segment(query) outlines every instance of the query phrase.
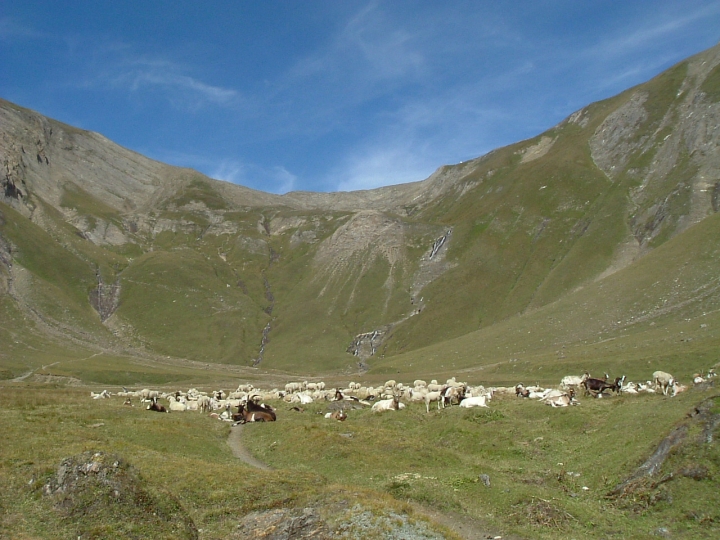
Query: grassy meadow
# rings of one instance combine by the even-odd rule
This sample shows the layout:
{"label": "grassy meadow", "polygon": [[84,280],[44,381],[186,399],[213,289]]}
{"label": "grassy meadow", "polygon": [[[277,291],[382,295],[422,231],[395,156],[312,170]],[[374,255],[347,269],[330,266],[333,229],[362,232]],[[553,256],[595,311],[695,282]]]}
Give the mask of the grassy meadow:
{"label": "grassy meadow", "polygon": [[[716,444],[698,443],[701,425],[691,425],[687,442],[676,449],[659,472],[623,498],[609,497],[611,490],[629,476],[654,450],[657,445],[702,400],[715,396],[714,413],[720,413],[720,399],[714,389],[681,393],[673,398],[652,395],[581,399],[582,405],[562,410],[512,396],[495,397],[488,409],[449,408],[427,414],[424,404],[411,404],[403,411],[376,414],[367,409],[349,411],[347,422],[324,419],[328,403],[310,404],[302,414],[279,401],[277,423],[244,425],[242,439],[247,450],[274,470],[254,470],[234,457],[228,444],[229,425],[196,412],[160,414],[122,405],[122,398],[91,400],[88,387],[6,381],[0,388],[2,447],[0,454],[0,538],[39,538],[184,537],[161,519],[143,519],[142,507],[81,505],[69,513],[52,505],[54,500],[42,492],[63,459],[87,451],[112,453],[133,465],[141,477],[145,504],[161,517],[174,509],[195,526],[199,538],[229,538],[241,516],[255,510],[315,506],[336,517],[360,506],[379,516],[390,511],[424,521],[423,509],[475,523],[475,530],[511,538],[653,538],[663,526],[676,538],[716,538],[720,530],[720,452]],[[705,472],[697,479],[683,475],[682,471],[701,466]],[[438,524],[433,529],[447,539],[458,536]],[[379,529],[362,538],[388,538]]]}
{"label": "grassy meadow", "polygon": [[[252,511],[286,507],[314,505],[342,512],[360,504],[378,514],[390,510],[400,513],[412,513],[412,509],[389,495],[346,484],[337,484],[319,473],[282,470],[264,471],[251,468],[233,456],[227,442],[230,425],[197,413],[157,414],[138,405],[128,408],[119,397],[109,400],[91,400],[88,389],[46,385],[17,383],[0,386],[0,427],[3,437],[0,459],[0,481],[4,488],[0,494],[0,538],[17,539],[44,538],[230,538],[240,517]],[[100,490],[87,502],[88,494],[70,512],[52,505],[56,500],[43,494],[43,487],[55,474],[62,459],[88,451],[117,455],[132,465],[139,473],[143,496],[132,505],[102,504],[108,495]],[[191,520],[197,530],[197,536],[172,528],[172,521],[162,519],[171,512],[168,508],[181,511],[185,520]]]}

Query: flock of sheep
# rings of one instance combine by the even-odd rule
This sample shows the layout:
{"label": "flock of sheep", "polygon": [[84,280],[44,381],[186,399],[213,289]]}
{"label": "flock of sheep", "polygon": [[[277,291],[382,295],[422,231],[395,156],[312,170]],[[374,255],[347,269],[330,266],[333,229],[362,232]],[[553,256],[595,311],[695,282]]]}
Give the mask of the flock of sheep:
{"label": "flock of sheep", "polygon": [[[607,373],[603,379],[591,378],[587,372],[581,377],[565,376],[557,389],[547,389],[536,386],[495,387],[473,386],[450,377],[446,382],[415,380],[411,386],[391,379],[378,387],[365,386],[351,381],[345,388],[326,389],[325,382],[290,382],[282,389],[262,390],[250,384],[240,384],[235,391],[226,394],[223,390],[204,392],[193,388],[187,391],[164,392],[147,389],[132,391],[125,388],[115,395],[125,398],[125,404],[132,406],[134,398],[149,404],[146,409],[161,412],[197,411],[211,414],[215,418],[231,421],[239,415],[233,415],[233,409],[242,410],[274,411],[273,407],[261,404],[270,401],[281,401],[293,405],[292,410],[303,411],[300,406],[316,402],[335,402],[332,412],[327,413],[324,417],[344,421],[347,417],[346,409],[369,407],[375,412],[404,409],[407,403],[424,403],[429,414],[431,405],[437,404],[437,410],[454,405],[466,408],[475,407],[486,407],[495,394],[504,394],[537,400],[553,407],[565,407],[578,404],[577,395],[582,390],[589,396],[600,398],[609,390],[618,393],[631,394],[660,392],[671,397],[688,388],[678,383],[671,374],[656,370],[651,381],[641,383],[625,382],[625,377],[619,377],[611,382]],[[710,369],[706,375],[694,374],[693,383],[698,384],[716,376],[714,369]],[[112,394],[104,389],[101,393],[90,392],[93,399],[109,398]],[[167,407],[159,404],[159,400],[167,400]]]}

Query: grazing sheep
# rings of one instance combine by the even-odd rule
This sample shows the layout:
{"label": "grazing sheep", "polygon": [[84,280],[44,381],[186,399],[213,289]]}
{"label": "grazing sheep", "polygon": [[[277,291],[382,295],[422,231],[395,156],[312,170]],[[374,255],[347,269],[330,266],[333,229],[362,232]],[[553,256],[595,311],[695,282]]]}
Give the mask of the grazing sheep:
{"label": "grazing sheep", "polygon": [[428,392],[424,387],[417,387],[414,389],[410,390],[409,395],[407,399],[413,402],[424,402],[425,396]]}
{"label": "grazing sheep", "polygon": [[663,394],[667,396],[669,391],[672,391],[675,395],[675,386],[676,382],[674,378],[671,374],[661,371],[655,371],[653,374],[653,381],[656,390],[662,390]]}
{"label": "grazing sheep", "polygon": [[139,392],[139,397],[141,397],[141,401],[146,402],[150,402],[159,398],[159,392],[154,390],[144,389]]}
{"label": "grazing sheep", "polygon": [[206,413],[212,411],[211,400],[208,396],[199,396],[197,403],[198,403],[198,408],[202,413]]}
{"label": "grazing sheep", "polygon": [[429,414],[430,402],[438,402],[438,412],[444,405],[443,392],[439,391],[435,391],[433,392],[427,392],[424,396],[424,400],[426,404],[426,409]]}
{"label": "grazing sheep", "polygon": [[303,383],[297,382],[292,382],[285,385],[285,391],[289,394],[301,391],[303,388]]}
{"label": "grazing sheep", "polygon": [[571,388],[579,389],[586,379],[590,378],[589,374],[587,371],[581,376],[566,376],[562,378],[560,385],[561,389],[567,390]]}

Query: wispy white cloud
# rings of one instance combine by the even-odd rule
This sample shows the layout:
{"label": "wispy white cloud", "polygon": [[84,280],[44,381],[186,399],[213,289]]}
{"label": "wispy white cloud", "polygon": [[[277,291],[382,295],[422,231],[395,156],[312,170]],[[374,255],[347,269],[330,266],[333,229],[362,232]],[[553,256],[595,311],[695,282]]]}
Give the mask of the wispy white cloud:
{"label": "wispy white cloud", "polygon": [[118,59],[111,58],[103,67],[101,72],[93,79],[93,83],[105,84],[117,89],[122,89],[135,93],[151,90],[161,92],[168,101],[177,107],[195,110],[211,105],[227,107],[238,104],[241,96],[237,90],[207,83],[186,73],[187,68],[166,60],[141,57],[133,57],[125,53]]}
{"label": "wispy white cloud", "polygon": [[405,28],[397,27],[386,19],[377,2],[373,1],[352,18],[340,33],[335,50],[339,52],[347,50],[351,53],[358,52],[367,64],[369,73],[378,79],[390,79],[411,75],[421,69],[424,63],[424,57],[414,35]]}
{"label": "wispy white cloud", "polygon": [[429,176],[437,166],[437,164],[430,164],[424,160],[418,161],[417,153],[411,148],[407,148],[400,145],[394,147],[377,147],[369,148],[350,157],[343,167],[336,170],[330,175],[331,191],[351,191],[372,189],[383,186],[406,183],[421,180]]}
{"label": "wispy white cloud", "polygon": [[270,193],[281,194],[298,189],[300,178],[282,165],[265,166],[235,158],[221,157],[217,158],[208,155],[189,152],[181,152],[173,150],[157,151],[141,151],[142,153],[162,162],[181,167],[185,167],[197,170],[211,178],[244,186]]}
{"label": "wispy white cloud", "polygon": [[244,184],[246,167],[236,160],[224,159],[216,163],[211,163],[210,168],[207,174],[212,178],[238,184]]}
{"label": "wispy white cloud", "polygon": [[233,159],[224,159],[205,169],[209,177],[258,189],[269,193],[284,194],[297,188],[298,177],[284,167],[279,165],[268,167],[264,167],[254,164],[245,164]]}
{"label": "wispy white cloud", "polygon": [[177,67],[167,63],[138,62],[136,68],[130,68],[120,74],[115,78],[114,83],[120,85],[126,85],[131,91],[139,91],[148,87],[156,87],[171,92],[177,92],[194,97],[195,102],[207,102],[222,105],[229,105],[239,98],[238,92],[233,89],[210,85],[190,76],[179,73]]}
{"label": "wispy white cloud", "polygon": [[627,56],[640,50],[654,47],[671,37],[683,35],[682,30],[696,25],[698,21],[720,13],[720,4],[716,3],[712,5],[705,5],[693,11],[687,11],[688,7],[683,5],[682,9],[669,11],[658,11],[651,13],[638,24],[635,22],[632,27],[624,27],[623,32],[601,41],[589,49],[589,53],[603,59],[621,56]]}
{"label": "wispy white cloud", "polygon": [[288,72],[282,85],[297,90],[297,85],[308,84],[315,88],[324,86],[334,93],[333,105],[347,106],[370,99],[374,96],[385,93],[394,85],[405,84],[421,76],[425,67],[423,44],[420,33],[414,33],[391,18],[377,1],[371,1],[340,27],[326,46],[299,60]]}

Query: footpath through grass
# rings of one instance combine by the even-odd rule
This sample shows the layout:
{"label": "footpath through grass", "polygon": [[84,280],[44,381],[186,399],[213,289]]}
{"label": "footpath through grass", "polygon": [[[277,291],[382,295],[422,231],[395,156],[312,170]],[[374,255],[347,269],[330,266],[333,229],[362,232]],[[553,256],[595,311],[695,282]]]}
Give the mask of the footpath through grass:
{"label": "footpath through grass", "polygon": [[[323,418],[329,403],[311,404],[302,413],[291,411],[288,404],[278,403],[278,422],[246,425],[242,439],[254,456],[273,467],[271,471],[252,469],[233,457],[227,442],[230,426],[195,412],[160,414],[122,405],[122,399],[92,400],[87,389],[5,382],[0,388],[0,431],[3,435],[0,452],[0,538],[141,538],[234,538],[239,520],[251,511],[312,506],[350,512],[360,505],[372,514],[392,511],[399,515],[414,515],[408,502],[482,522],[488,529],[523,538],[655,538],[666,531],[674,538],[717,538],[720,534],[720,450],[699,424],[690,426],[686,443],[675,449],[658,473],[619,499],[608,495],[656,449],[658,443],[702,401],[718,393],[714,390],[685,392],[672,399],[654,395],[583,399],[579,407],[555,409],[538,402],[508,396],[494,399],[488,409],[461,409],[457,407],[426,413],[424,405],[411,404],[404,411],[376,414],[368,410],[350,410],[344,423]],[[71,511],[57,507],[42,489],[55,475],[62,460],[88,451],[113,453],[134,467],[141,478],[132,512],[112,501],[100,508],[105,493],[74,502]],[[157,519],[140,519],[143,509],[193,522],[197,536],[168,532]],[[385,538],[378,528],[364,538]],[[720,415],[720,399],[716,399],[711,413]]]}
{"label": "footpath through grass", "polygon": [[[700,401],[716,392],[703,392],[690,391],[672,398],[654,395],[583,399],[580,406],[562,409],[509,396],[491,401],[490,409],[448,409],[426,413],[425,405],[412,404],[402,411],[377,414],[367,410],[351,410],[345,423],[325,419],[320,413],[326,411],[326,404],[312,404],[302,413],[280,410],[276,424],[247,426],[245,440],[256,457],[275,467],[303,474],[318,474],[332,483],[355,485],[391,494],[398,499],[417,502],[447,512],[457,512],[482,519],[499,530],[529,538],[652,538],[666,529],[676,538],[717,538],[720,533],[720,452],[717,443],[699,444],[693,434],[643,489],[617,500],[607,495],[649,457],[662,439]],[[704,472],[695,476],[684,473],[700,466]]]}
{"label": "footpath through grass", "polygon": [[[233,456],[227,441],[230,425],[196,412],[161,414],[148,411],[136,401],[134,407],[123,406],[123,399],[92,400],[88,389],[21,383],[4,383],[0,388],[0,486],[0,539],[153,538],[239,539],[238,522],[250,512],[284,508],[317,508],[323,519],[330,520],[330,515],[366,517],[391,512],[395,515],[412,515],[412,510],[387,494],[334,484],[326,477],[310,471],[283,470],[265,471],[249,467]],[[138,477],[131,474],[95,484],[81,492],[47,496],[44,486],[58,477],[59,466],[67,457],[107,453],[110,470],[116,455],[120,458],[120,469],[129,464]],[[367,538],[381,538],[371,530]],[[353,534],[354,529],[345,527],[346,534]]]}

